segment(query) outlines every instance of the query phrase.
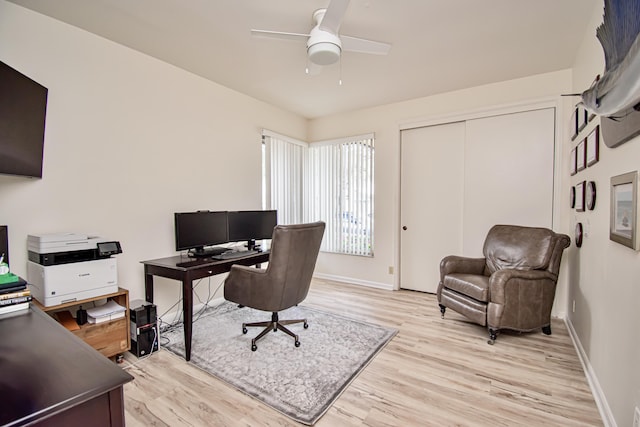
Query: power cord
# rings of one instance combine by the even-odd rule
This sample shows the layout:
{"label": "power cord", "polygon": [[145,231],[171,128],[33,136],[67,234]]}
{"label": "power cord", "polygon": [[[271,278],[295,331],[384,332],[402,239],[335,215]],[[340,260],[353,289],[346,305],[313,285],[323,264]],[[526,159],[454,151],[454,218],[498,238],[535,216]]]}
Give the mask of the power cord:
{"label": "power cord", "polygon": [[[165,334],[183,325],[183,321],[179,319],[184,317],[184,311],[181,309],[175,312],[174,319],[170,322],[166,322],[161,318],[171,311],[171,310],[183,301],[182,295],[181,297],[159,317],[159,329],[161,332],[161,346],[165,346],[171,343],[171,341]],[[209,304],[224,284],[224,280],[220,283],[213,293],[211,291],[211,277],[209,277],[207,282],[208,284],[208,289],[207,296],[204,302],[196,292],[196,299],[203,305],[197,312],[192,314],[192,323],[196,323],[206,312],[211,307]],[[193,287],[194,292],[202,282],[202,278]],[[168,323],[166,326],[163,324]]]}

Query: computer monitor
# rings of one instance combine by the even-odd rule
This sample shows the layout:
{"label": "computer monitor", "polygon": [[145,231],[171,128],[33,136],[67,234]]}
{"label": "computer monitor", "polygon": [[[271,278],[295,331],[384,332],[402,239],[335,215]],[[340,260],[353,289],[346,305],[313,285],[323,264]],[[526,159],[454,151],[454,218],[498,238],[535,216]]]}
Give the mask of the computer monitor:
{"label": "computer monitor", "polygon": [[271,239],[274,227],[277,225],[277,210],[257,210],[255,211],[228,211],[228,222],[229,240],[234,242],[246,240],[248,250],[255,250],[255,240]]}
{"label": "computer monitor", "polygon": [[177,251],[190,250],[189,255],[197,257],[203,257],[220,254],[229,248],[211,248],[211,246],[228,242],[227,211],[198,211],[196,212],[188,212],[174,213],[175,221],[175,242]]}

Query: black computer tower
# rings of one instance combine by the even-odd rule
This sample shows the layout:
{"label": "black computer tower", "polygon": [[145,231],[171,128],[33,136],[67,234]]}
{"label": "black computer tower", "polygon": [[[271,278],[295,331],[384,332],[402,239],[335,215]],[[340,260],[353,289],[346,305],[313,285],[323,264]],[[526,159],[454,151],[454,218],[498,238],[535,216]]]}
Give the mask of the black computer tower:
{"label": "black computer tower", "polygon": [[157,319],[156,306],[150,303],[143,301],[133,301],[130,310],[131,340],[131,347],[130,352],[139,357],[147,355],[158,350],[159,346],[159,332],[157,324]]}

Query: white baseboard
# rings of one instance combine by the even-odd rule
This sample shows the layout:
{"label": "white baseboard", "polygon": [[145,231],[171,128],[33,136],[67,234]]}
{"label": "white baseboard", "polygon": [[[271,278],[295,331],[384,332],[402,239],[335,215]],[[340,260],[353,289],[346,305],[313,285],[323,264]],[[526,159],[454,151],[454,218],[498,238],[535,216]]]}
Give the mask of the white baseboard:
{"label": "white baseboard", "polygon": [[581,362],[588,382],[605,427],[617,427],[617,425],[600,384],[581,343],[573,326],[570,319],[567,316],[564,320]]}
{"label": "white baseboard", "polygon": [[346,283],[369,287],[386,290],[393,291],[393,285],[363,280],[340,276],[320,273],[317,273],[313,275],[315,278],[333,281]]}

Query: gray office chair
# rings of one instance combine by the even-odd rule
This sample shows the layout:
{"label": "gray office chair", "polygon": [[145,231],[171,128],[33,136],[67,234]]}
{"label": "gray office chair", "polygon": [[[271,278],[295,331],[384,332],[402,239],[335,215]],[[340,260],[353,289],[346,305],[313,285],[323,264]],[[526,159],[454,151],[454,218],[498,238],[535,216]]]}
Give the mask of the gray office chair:
{"label": "gray office chair", "polygon": [[252,352],[257,350],[256,342],[270,331],[282,331],[294,338],[296,347],[300,346],[299,337],[284,326],[296,323],[303,323],[304,329],[308,327],[307,319],[279,320],[278,312],[297,305],[306,298],[310,285],[325,227],[325,222],[317,222],[309,224],[279,225],[274,228],[268,267],[264,269],[238,265],[233,265],[224,285],[224,298],[229,301],[258,310],[273,312],[270,321],[242,324],[242,332],[247,334],[247,327],[266,327],[251,343]]}

